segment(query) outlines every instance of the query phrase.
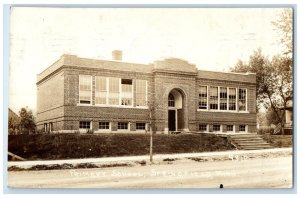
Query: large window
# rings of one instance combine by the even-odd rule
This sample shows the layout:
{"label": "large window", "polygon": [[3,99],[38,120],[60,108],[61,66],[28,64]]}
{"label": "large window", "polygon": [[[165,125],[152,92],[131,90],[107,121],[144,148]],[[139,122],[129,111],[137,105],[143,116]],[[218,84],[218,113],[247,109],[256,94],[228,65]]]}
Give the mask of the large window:
{"label": "large window", "polygon": [[121,105],[130,106],[132,105],[133,87],[132,84],[132,79],[121,79],[121,90],[122,88],[121,95]]}
{"label": "large window", "polygon": [[207,109],[207,86],[200,86],[199,95],[199,104],[198,108],[201,109]]}
{"label": "large window", "polygon": [[109,130],[110,128],[110,123],[108,122],[99,122],[99,129],[102,130]]}
{"label": "large window", "polygon": [[225,87],[220,87],[220,110],[227,110],[227,88]]}
{"label": "large window", "polygon": [[107,100],[106,102],[107,96],[107,81],[106,77],[102,77],[96,76],[95,81],[95,104],[107,104]]}
{"label": "large window", "polygon": [[135,80],[136,92],[136,98],[135,103],[136,101],[136,106],[147,106],[147,81],[145,80]]}
{"label": "large window", "polygon": [[229,88],[229,110],[234,110],[235,112],[236,108],[236,88]]}
{"label": "large window", "polygon": [[239,89],[239,103],[238,101],[239,107],[239,111],[246,111],[246,89]]}
{"label": "large window", "polygon": [[90,129],[90,123],[92,122],[88,121],[80,121],[79,126],[80,129]]}
{"label": "large window", "polygon": [[79,77],[79,103],[82,104],[91,104],[91,95],[92,97],[91,90],[91,76],[81,75]]}
{"label": "large window", "polygon": [[119,93],[120,91],[119,86],[120,82],[119,84],[119,78],[109,78],[109,95],[108,100],[110,105],[119,105]]}
{"label": "large window", "polygon": [[210,109],[217,110],[218,110],[218,87],[210,87]]}
{"label": "large window", "polygon": [[118,130],[128,130],[128,122],[118,122]]}

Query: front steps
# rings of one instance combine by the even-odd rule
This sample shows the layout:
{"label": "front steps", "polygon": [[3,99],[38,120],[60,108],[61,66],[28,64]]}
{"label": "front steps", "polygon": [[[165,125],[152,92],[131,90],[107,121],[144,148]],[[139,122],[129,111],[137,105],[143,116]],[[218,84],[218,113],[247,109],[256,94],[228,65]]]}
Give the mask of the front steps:
{"label": "front steps", "polygon": [[223,137],[227,137],[233,146],[234,145],[237,149],[242,150],[251,150],[268,149],[273,148],[270,144],[265,141],[261,136],[256,134],[256,133],[237,133],[233,134],[217,134]]}

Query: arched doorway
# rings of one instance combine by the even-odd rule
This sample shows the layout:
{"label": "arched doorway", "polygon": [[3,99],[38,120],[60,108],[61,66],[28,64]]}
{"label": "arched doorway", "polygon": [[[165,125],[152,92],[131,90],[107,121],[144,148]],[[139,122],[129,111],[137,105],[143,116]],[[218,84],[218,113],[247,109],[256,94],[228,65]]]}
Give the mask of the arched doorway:
{"label": "arched doorway", "polygon": [[184,95],[181,90],[176,89],[172,89],[169,94],[168,97],[168,127],[169,131],[179,131],[184,130],[185,126],[184,117],[184,104],[183,106],[184,99]]}

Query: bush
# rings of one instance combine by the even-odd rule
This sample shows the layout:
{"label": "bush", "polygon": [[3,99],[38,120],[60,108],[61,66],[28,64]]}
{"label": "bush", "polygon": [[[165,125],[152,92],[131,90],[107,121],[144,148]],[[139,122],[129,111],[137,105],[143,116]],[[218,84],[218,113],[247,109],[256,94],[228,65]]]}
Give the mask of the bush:
{"label": "bush", "polygon": [[[68,134],[58,133],[51,134],[9,135],[8,142],[8,150],[13,153],[22,157],[28,160],[47,159],[51,160],[58,159],[84,158],[93,157],[103,157],[126,156],[145,155],[149,154],[149,135],[141,134],[76,134],[72,133]],[[216,151],[230,150],[235,148],[225,139],[212,134],[189,134],[169,135],[155,134],[153,137],[153,150],[154,154],[183,153],[197,152]]]}
{"label": "bush", "polygon": [[275,131],[274,130],[271,126],[265,126],[261,127],[258,129],[257,134],[262,135],[267,134],[271,134]]}

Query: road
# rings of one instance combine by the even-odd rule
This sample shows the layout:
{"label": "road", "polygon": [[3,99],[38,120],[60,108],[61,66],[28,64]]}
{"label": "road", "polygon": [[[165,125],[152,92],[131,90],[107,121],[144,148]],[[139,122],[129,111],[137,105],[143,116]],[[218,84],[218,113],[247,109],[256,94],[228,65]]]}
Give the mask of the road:
{"label": "road", "polygon": [[108,189],[115,188],[200,188],[219,188],[221,183],[226,188],[292,188],[292,156],[280,156],[271,158],[254,158],[246,159],[240,158],[237,160],[213,161],[199,162],[189,159],[182,159],[170,162],[163,162],[156,164],[143,166],[125,167],[100,168],[86,169],[57,170],[39,171],[12,171],[8,172],[8,183],[9,187],[34,188],[104,188]]}

